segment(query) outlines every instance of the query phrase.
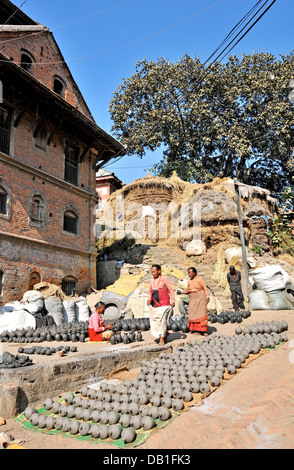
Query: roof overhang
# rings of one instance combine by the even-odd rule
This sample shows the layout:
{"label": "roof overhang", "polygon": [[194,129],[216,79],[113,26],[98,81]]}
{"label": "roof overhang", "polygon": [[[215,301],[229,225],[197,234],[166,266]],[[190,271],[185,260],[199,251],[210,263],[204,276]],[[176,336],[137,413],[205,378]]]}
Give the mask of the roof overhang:
{"label": "roof overhang", "polygon": [[14,100],[22,103],[23,108],[33,109],[37,107],[39,116],[49,119],[56,125],[56,129],[62,129],[85,143],[88,150],[93,149],[97,150],[97,162],[96,169],[100,168],[112,159],[126,154],[126,150],[124,146],[102,129],[93,121],[67,102],[61,97],[37,80],[29,73],[0,53],[0,76],[3,86],[3,96],[4,100],[12,96]]}

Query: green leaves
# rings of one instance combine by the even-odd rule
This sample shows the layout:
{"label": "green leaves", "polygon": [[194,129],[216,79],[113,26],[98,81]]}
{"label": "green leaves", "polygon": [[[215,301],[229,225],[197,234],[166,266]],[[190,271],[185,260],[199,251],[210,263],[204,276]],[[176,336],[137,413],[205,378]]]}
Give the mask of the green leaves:
{"label": "green leaves", "polygon": [[175,64],[163,58],[149,62],[145,59],[137,63],[134,74],[123,82],[114,94],[109,108],[114,125],[112,129],[123,144],[127,145],[129,154],[136,154],[142,158],[148,150],[154,150],[159,147],[163,147],[163,157],[161,162],[153,167],[153,171],[163,176],[169,176],[175,169],[181,178],[199,182],[211,180],[216,176],[225,176],[236,177],[241,181],[266,187],[276,195],[286,186],[293,185],[294,169],[293,149],[294,145],[294,107],[288,100],[289,89],[288,85],[293,76],[294,57],[292,53],[278,60],[270,53],[259,53],[250,55],[243,55],[241,60],[234,56],[230,56],[225,64],[216,63],[208,67],[201,64],[199,58],[192,58],[186,55]]}

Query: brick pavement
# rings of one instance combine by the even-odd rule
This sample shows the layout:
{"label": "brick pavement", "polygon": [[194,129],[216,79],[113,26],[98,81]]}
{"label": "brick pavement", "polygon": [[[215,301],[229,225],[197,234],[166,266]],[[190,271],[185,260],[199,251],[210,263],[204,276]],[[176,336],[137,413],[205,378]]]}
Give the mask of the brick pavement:
{"label": "brick pavement", "polygon": [[[294,328],[294,311],[268,312],[254,312],[250,318],[246,320],[246,324],[251,324],[264,319],[286,320],[290,326],[287,332],[288,342],[281,345],[278,349],[270,351],[254,360],[204,400],[200,406],[194,406],[187,411],[182,413],[163,429],[156,431],[150,435],[146,442],[136,448],[135,450],[170,449],[294,449],[294,363],[290,354],[293,350]],[[17,423],[9,420],[6,425],[0,428],[4,432],[11,432],[15,438],[26,439],[25,446],[32,449],[43,448],[73,448],[77,449],[96,448],[114,450],[113,446],[92,444],[58,436],[45,436],[40,433],[35,433],[25,430]],[[219,325],[216,333],[233,334],[236,325],[232,324]]]}

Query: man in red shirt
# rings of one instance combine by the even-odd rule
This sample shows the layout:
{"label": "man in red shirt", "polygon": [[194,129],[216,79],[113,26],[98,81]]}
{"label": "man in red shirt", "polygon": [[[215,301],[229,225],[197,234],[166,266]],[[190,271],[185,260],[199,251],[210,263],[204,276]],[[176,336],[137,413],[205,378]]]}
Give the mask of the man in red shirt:
{"label": "man in red shirt", "polygon": [[228,274],[227,275],[227,279],[229,283],[232,298],[233,306],[236,311],[239,311],[239,308],[244,309],[244,298],[241,285],[241,275],[240,271],[237,271],[234,266],[230,266],[230,269]]}

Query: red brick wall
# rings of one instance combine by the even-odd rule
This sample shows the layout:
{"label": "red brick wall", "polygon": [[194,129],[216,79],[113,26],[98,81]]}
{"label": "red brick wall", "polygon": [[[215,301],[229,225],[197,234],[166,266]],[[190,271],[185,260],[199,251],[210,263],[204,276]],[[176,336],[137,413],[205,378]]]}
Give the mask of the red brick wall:
{"label": "red brick wall", "polygon": [[[9,156],[0,152],[0,182],[8,187],[11,194],[11,214],[9,218],[0,217],[0,270],[4,273],[2,294],[0,304],[12,300],[20,300],[27,289],[31,272],[39,272],[42,281],[51,282],[60,286],[64,277],[73,276],[77,281],[78,294],[83,293],[88,285],[96,288],[96,250],[93,226],[95,221],[94,208],[98,200],[95,190],[95,172],[90,151],[79,165],[79,184],[75,186],[64,181],[64,142],[69,136],[60,131],[56,134],[45,152],[34,146],[33,131],[35,124],[35,116],[33,111],[27,111],[22,117],[17,127],[13,129],[11,137],[11,151]],[[40,191],[46,203],[45,226],[35,227],[30,220],[30,198],[32,191]],[[65,208],[70,208],[70,204],[79,216],[79,231],[77,235],[63,233],[63,213]],[[52,122],[47,122],[49,133],[53,126]],[[21,103],[16,103],[16,109],[21,109]],[[83,142],[75,142],[83,146]]]}
{"label": "red brick wall", "polygon": [[77,87],[72,80],[71,75],[66,65],[61,63],[63,59],[58,50],[58,48],[50,32],[38,32],[34,33],[26,32],[6,32],[0,30],[0,52],[15,63],[19,65],[21,56],[21,49],[24,49],[31,53],[35,60],[31,73],[39,81],[52,90],[53,88],[53,77],[56,75],[61,77],[66,82],[66,91],[64,99],[91,119],[91,115]]}

